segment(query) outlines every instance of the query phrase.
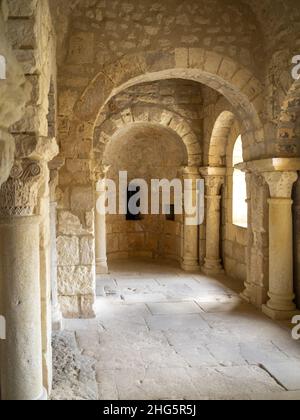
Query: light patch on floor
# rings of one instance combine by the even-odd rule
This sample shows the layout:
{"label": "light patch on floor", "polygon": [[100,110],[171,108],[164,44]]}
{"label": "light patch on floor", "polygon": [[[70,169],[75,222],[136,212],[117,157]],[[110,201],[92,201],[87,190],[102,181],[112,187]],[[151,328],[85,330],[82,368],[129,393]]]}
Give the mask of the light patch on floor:
{"label": "light patch on floor", "polygon": [[175,267],[160,263],[128,261],[113,264],[109,275],[99,276],[97,282],[97,318],[93,320],[66,320],[66,329],[75,332],[77,344],[82,354],[94,360],[95,377],[100,400],[184,399],[300,399],[300,383],[294,373],[300,371],[300,342],[293,342],[288,324],[274,322],[239,298],[242,285],[225,277],[210,278],[200,274],[188,274]]}

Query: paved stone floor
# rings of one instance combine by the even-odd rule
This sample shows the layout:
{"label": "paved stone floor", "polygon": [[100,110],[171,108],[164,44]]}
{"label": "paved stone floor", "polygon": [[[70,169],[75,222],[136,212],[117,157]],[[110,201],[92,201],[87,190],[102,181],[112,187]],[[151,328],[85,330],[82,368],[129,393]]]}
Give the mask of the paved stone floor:
{"label": "paved stone floor", "polygon": [[274,323],[253,307],[243,302],[238,296],[242,285],[223,276],[212,278],[199,274],[189,274],[166,264],[130,261],[112,264],[110,274],[97,277],[97,318],[93,320],[66,320],[66,329],[74,334],[81,354],[93,360],[98,399],[138,399],[300,399],[300,342],[292,341],[290,326],[284,323]]}

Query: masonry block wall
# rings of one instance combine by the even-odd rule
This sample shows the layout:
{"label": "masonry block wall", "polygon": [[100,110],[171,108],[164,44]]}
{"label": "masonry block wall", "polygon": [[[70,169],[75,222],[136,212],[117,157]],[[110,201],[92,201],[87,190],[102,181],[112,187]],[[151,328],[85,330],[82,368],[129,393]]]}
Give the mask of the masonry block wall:
{"label": "masonry block wall", "polygon": [[[37,203],[36,212],[41,216],[40,231],[40,283],[41,289],[43,358],[44,376],[44,384],[47,389],[51,388],[52,355],[51,346],[51,290],[50,267],[50,232],[49,209],[49,192],[48,185],[49,179],[48,164],[58,152],[56,140],[49,132],[49,125],[48,114],[54,111],[49,106],[49,96],[51,81],[53,82],[52,89],[56,84],[56,51],[55,34],[47,0],[29,0],[25,2],[20,0],[4,0],[2,2],[7,20],[6,27],[7,37],[19,66],[15,64],[10,74],[15,75],[21,67],[22,75],[26,82],[25,92],[31,92],[24,108],[23,113],[10,128],[10,132],[14,139],[15,146],[14,161],[15,166],[28,162],[39,162],[42,168],[42,176],[36,186]],[[20,105],[15,106],[15,113],[18,114],[23,99],[20,94]],[[20,84],[20,77],[16,82],[16,90]],[[54,109],[56,107],[55,103],[51,103]],[[52,94],[56,97],[56,90]]]}

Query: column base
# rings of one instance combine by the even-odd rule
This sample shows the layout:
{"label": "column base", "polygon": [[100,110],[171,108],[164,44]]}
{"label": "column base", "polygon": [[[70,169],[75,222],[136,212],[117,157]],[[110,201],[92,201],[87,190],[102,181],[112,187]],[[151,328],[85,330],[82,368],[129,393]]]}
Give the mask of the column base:
{"label": "column base", "polygon": [[181,267],[184,271],[189,272],[200,272],[200,267],[198,263],[192,263],[184,261],[183,263],[182,261]]}
{"label": "column base", "polygon": [[96,273],[97,275],[108,274],[108,268],[107,261],[97,261],[96,259]]}
{"label": "column base", "polygon": [[262,312],[270,318],[277,321],[282,321],[291,320],[294,316],[299,315],[300,315],[300,311],[295,310],[287,311],[278,310],[270,308],[268,305],[263,305],[262,308]]}
{"label": "column base", "polygon": [[248,303],[251,303],[253,299],[252,296],[252,287],[250,283],[246,282],[244,284],[245,288],[243,292],[241,293],[240,294],[241,299],[242,299]]}
{"label": "column base", "polygon": [[251,303],[252,301],[251,297],[248,295],[248,291],[245,290],[244,292],[240,293],[240,295],[239,295],[241,299],[248,303]]}
{"label": "column base", "polygon": [[221,264],[221,260],[213,260],[205,259],[205,263],[203,267],[202,268],[202,272],[207,275],[215,275],[224,274],[225,272]]}

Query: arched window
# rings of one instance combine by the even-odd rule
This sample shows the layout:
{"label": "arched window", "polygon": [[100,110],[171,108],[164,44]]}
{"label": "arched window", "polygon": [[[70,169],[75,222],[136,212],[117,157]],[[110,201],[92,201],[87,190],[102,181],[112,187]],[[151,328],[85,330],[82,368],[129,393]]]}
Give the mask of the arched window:
{"label": "arched window", "polygon": [[[245,173],[237,169],[234,169],[233,174],[233,199],[232,206],[233,212],[232,216],[233,220],[233,224],[242,227],[247,228],[248,222],[248,216],[247,218],[248,211],[247,204],[246,199],[247,201],[246,177]],[[233,152],[233,167],[239,163],[243,163],[243,152],[242,139],[240,135],[236,141]]]}

